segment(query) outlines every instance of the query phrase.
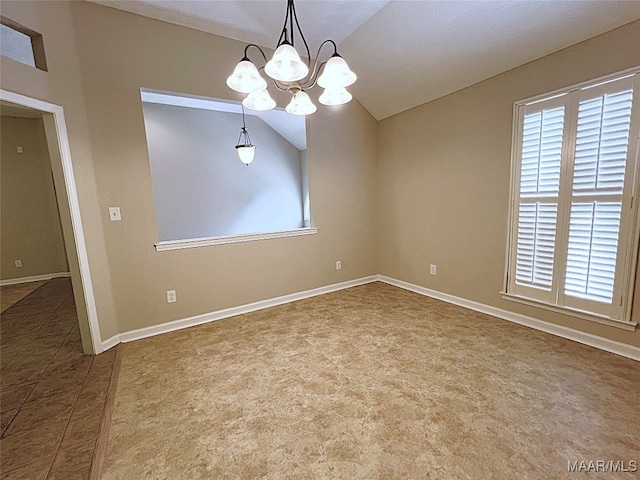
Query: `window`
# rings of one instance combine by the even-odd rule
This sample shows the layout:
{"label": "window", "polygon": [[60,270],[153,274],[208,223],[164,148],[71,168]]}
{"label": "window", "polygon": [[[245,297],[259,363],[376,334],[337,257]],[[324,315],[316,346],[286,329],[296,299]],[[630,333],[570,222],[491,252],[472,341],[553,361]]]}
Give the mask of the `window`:
{"label": "window", "polygon": [[41,35],[5,17],[0,17],[0,54],[19,62],[42,70],[47,71],[43,40]]}
{"label": "window", "polygon": [[143,89],[141,94],[159,239],[156,249],[160,251],[317,233],[308,214],[308,189],[306,159],[306,131],[304,118],[290,115],[279,109],[263,112],[246,110],[246,125],[256,149],[255,161],[248,167],[240,161],[235,147],[243,122],[239,103]]}
{"label": "window", "polygon": [[637,258],[637,207],[638,149],[640,126],[640,73],[635,72],[622,77],[568,90],[543,99],[516,104],[512,175],[513,179],[509,248],[507,254],[506,298],[525,300],[557,308],[589,318],[628,322],[634,270]]}

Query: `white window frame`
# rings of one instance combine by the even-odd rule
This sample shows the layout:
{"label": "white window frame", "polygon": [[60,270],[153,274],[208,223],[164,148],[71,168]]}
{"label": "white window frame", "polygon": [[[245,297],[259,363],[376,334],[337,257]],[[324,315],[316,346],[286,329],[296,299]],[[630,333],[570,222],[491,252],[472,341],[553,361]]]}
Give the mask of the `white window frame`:
{"label": "white window frame", "polygon": [[[510,196],[503,298],[509,300],[549,310],[632,331],[636,329],[637,323],[630,320],[640,236],[640,220],[638,214],[640,151],[640,66],[628,70],[553,92],[514,103]],[[596,302],[577,301],[564,295],[564,287],[558,282],[565,282],[557,273],[564,273],[568,235],[568,223],[571,206],[575,136],[568,137],[567,127],[577,122],[577,104],[584,95],[589,95],[607,88],[607,84],[627,78],[634,90],[629,142],[629,160],[626,166],[624,191],[622,197],[622,223],[620,227],[619,242],[624,248],[619,250],[616,267],[613,303],[605,309]],[[566,218],[566,222],[557,225],[555,249],[560,252],[554,265],[554,274],[552,292],[545,296],[531,291],[531,287],[517,286],[515,280],[520,191],[522,132],[525,107],[541,102],[566,104],[565,125],[558,202],[558,219]]]}

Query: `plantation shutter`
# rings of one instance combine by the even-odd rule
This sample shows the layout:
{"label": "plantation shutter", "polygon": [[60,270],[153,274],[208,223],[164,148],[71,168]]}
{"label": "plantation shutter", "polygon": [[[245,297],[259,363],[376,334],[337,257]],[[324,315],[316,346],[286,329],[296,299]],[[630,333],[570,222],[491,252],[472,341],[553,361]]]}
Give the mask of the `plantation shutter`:
{"label": "plantation shutter", "polygon": [[617,261],[619,253],[623,199],[627,163],[634,163],[629,153],[633,89],[618,85],[614,82],[593,91],[583,91],[578,105],[571,207],[564,292],[566,304],[603,313],[611,310],[607,307],[614,302],[614,295]]}
{"label": "plantation shutter", "polygon": [[522,119],[522,133],[520,145],[520,180],[518,204],[517,239],[515,269],[515,287],[519,293],[544,300],[551,300],[554,276],[554,264],[561,165],[565,118],[565,108],[562,104],[563,100],[553,99],[552,101],[536,104],[525,110]]}
{"label": "plantation shutter", "polygon": [[638,175],[636,159],[640,120],[637,95],[640,73],[624,78],[564,93],[545,100],[519,106],[514,149],[515,158],[512,233],[508,267],[507,293],[552,305],[619,319],[625,311],[623,305],[635,256],[633,251],[634,213],[632,209],[632,191]]}

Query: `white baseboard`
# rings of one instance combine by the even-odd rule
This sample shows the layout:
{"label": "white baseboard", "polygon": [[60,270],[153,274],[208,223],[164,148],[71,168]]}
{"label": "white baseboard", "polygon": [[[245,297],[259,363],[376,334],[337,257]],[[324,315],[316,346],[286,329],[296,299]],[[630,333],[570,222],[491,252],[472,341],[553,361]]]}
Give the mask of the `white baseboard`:
{"label": "white baseboard", "polygon": [[101,349],[99,352],[95,352],[98,354],[108,350],[118,345],[121,341],[120,334],[117,334],[106,340],[101,342]]}
{"label": "white baseboard", "polygon": [[382,275],[378,275],[378,280],[385,283],[426,296],[440,300],[486,314],[561,337],[629,358],[640,362],[640,348],[581,331],[512,312],[430,289]]}
{"label": "white baseboard", "polygon": [[54,273],[32,276],[0,280],[0,286],[19,284],[40,281],[44,281],[49,280],[55,278],[70,277],[70,272],[57,272],[59,273]]}
{"label": "white baseboard", "polygon": [[124,332],[101,343],[104,351],[121,342],[125,343],[186,328],[230,317],[255,311],[316,296],[348,288],[378,281],[378,275],[371,276],[317,288],[248,304],[194,316],[144,328]]}
{"label": "white baseboard", "polygon": [[640,362],[640,348],[577,330],[501,309],[477,302],[430,289],[382,275],[371,276],[291,294],[177,320],[161,324],[120,333],[102,342],[102,351],[106,351],[121,342],[125,343],[235,316],[348,288],[378,281],[420,294],[535,329],[629,358]]}

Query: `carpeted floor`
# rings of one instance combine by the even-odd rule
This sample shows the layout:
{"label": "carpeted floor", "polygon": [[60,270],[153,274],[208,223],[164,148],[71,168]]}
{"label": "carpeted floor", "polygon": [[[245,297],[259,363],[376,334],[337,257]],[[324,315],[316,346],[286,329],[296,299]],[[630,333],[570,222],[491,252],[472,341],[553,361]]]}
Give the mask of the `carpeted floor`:
{"label": "carpeted floor", "polygon": [[34,285],[23,284],[27,292],[32,286],[31,292],[4,311],[0,317],[1,346],[0,399],[0,480],[55,480],[87,480],[90,474],[116,352],[112,350],[96,357],[83,354],[70,278],[60,278]]}
{"label": "carpeted floor", "polygon": [[[633,469],[633,461],[640,462],[640,363],[380,283],[374,283],[131,343],[125,344],[106,458],[103,479],[484,479],[547,479],[578,478],[581,474],[569,472],[569,462],[614,461],[619,468]],[[631,479],[638,473],[589,474],[589,478]]]}

